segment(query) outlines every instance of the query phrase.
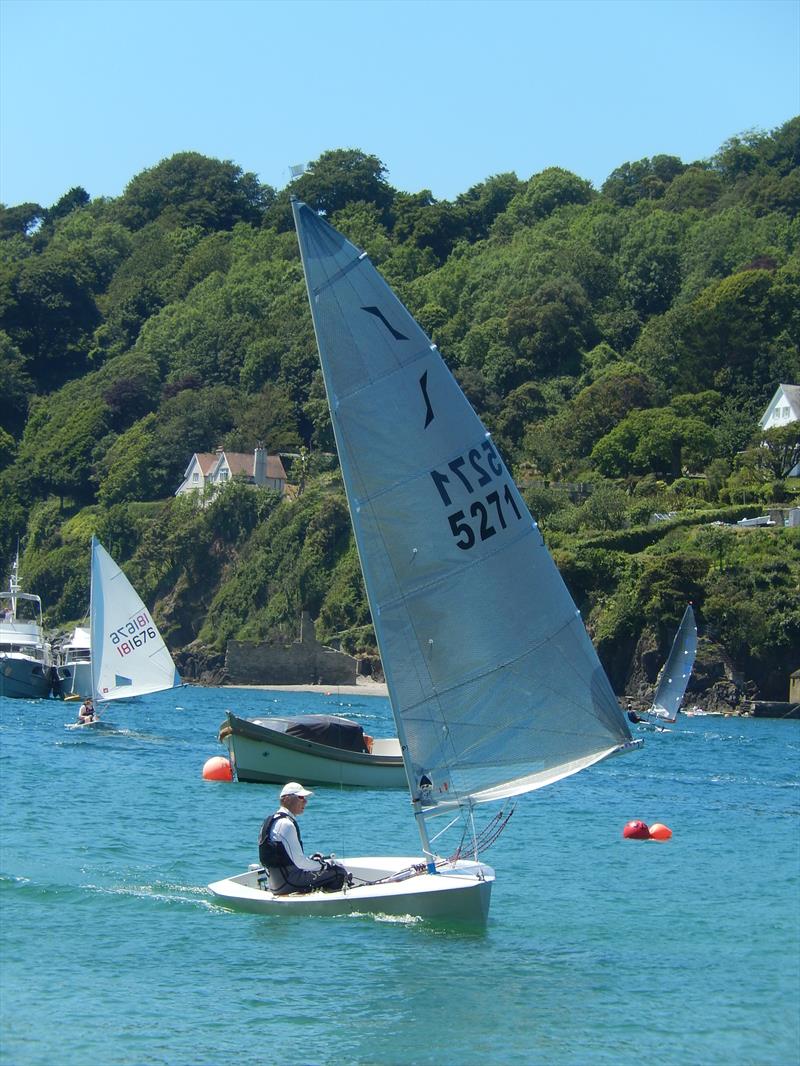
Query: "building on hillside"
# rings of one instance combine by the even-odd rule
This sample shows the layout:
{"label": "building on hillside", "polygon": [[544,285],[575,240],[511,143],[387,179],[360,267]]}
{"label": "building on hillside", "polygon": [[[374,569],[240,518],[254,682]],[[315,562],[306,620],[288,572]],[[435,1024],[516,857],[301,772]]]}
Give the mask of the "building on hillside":
{"label": "building on hillside", "polygon": [[242,453],[219,450],[215,453],[194,453],[188,465],[182,483],[176,491],[176,496],[194,492],[202,492],[207,485],[223,485],[237,477],[254,486],[265,487],[284,494],[286,487],[286,473],[279,454],[267,454],[265,449],[258,447],[251,453]]}
{"label": "building on hillside", "polygon": [[[759,423],[763,431],[773,429],[800,420],[800,385],[790,384],[780,384],[777,389]],[[800,462],[790,472],[788,476],[795,477],[800,477]]]}
{"label": "building on hillside", "polygon": [[184,480],[174,495],[180,495],[195,491],[202,492],[211,479],[210,475],[218,459],[218,453],[194,453],[184,474]]}

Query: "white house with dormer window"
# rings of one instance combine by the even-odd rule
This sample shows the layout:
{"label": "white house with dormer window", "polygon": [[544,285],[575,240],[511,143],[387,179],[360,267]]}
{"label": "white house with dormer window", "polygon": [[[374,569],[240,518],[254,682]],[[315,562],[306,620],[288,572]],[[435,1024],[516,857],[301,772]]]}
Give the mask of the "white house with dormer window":
{"label": "white house with dormer window", "polygon": [[286,486],[286,473],[279,455],[268,455],[265,449],[258,447],[251,453],[242,453],[219,450],[215,453],[195,453],[187,466],[183,482],[176,491],[176,496],[194,492],[202,492],[206,485],[223,485],[237,477],[252,485],[269,488],[283,494]]}
{"label": "white house with dormer window", "polygon": [[203,492],[207,484],[211,482],[211,474],[218,460],[218,453],[194,453],[186,469],[183,482],[174,495],[181,495],[191,492]]}
{"label": "white house with dormer window", "polygon": [[[800,420],[800,385],[788,384],[780,384],[759,423],[763,431],[773,429]],[[800,477],[800,463],[793,468],[788,476],[795,477]]]}

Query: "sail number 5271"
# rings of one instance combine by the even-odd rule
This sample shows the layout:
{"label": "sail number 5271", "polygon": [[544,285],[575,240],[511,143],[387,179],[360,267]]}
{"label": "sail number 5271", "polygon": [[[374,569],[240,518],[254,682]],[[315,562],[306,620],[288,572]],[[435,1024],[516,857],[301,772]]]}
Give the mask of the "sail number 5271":
{"label": "sail number 5271", "polygon": [[484,495],[482,491],[503,477],[503,468],[492,443],[486,439],[479,448],[474,448],[448,463],[446,472],[432,469],[431,476],[445,507],[453,506],[452,494],[473,497],[469,505],[448,514],[447,518],[457,546],[464,551],[472,548],[479,540],[484,541],[495,535],[500,530],[506,529],[510,520],[522,518],[510,485],[505,481]]}

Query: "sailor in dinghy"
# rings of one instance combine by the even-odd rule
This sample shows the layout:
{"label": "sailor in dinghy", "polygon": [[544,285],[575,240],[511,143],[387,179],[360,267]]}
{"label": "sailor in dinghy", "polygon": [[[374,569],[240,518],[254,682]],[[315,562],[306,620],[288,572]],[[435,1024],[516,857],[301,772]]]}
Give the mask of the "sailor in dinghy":
{"label": "sailor in dinghy", "polygon": [[297,782],[289,782],[282,788],[279,809],[262,823],[259,839],[259,859],[269,875],[269,889],[275,896],[316,891],[335,892],[341,890],[344,884],[353,882],[345,868],[316,854],[309,858],[305,855],[298,825],[296,819],[304,812],[308,798],[314,794]]}

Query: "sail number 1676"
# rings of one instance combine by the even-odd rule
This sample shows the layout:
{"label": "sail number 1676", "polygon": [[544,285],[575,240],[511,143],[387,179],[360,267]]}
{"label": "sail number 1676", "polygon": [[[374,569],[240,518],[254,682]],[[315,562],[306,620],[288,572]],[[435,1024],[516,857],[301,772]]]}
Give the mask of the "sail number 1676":
{"label": "sail number 1676", "polygon": [[156,640],[156,632],[147,614],[143,613],[132,618],[129,622],[110,633],[110,638],[120,656],[125,657],[136,649],[143,646],[148,640]]}

